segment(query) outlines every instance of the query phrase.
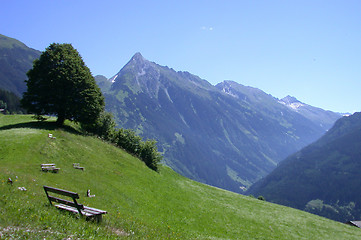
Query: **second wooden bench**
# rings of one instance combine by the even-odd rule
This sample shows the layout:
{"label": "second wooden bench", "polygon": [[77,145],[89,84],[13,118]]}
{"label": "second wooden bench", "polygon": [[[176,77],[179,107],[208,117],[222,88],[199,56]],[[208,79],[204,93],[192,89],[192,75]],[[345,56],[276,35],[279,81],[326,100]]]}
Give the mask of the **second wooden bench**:
{"label": "second wooden bench", "polygon": [[51,164],[41,164],[41,167],[42,171],[48,172],[49,171],[56,173],[60,170],[60,168],[56,168],[55,164],[53,163],[49,163]]}

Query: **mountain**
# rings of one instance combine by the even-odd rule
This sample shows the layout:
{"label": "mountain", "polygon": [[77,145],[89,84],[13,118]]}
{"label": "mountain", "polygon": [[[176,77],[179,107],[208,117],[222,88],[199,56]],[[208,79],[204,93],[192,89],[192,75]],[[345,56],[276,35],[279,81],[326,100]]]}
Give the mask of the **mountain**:
{"label": "mountain", "polygon": [[319,122],[321,128],[325,130],[329,129],[334,123],[337,119],[341,117],[341,114],[336,113],[331,111],[326,111],[320,108],[314,107],[307,104],[301,102],[294,97],[288,96],[278,101],[281,103],[287,106],[291,109],[299,113],[303,116],[315,122]]}
{"label": "mountain", "polygon": [[21,108],[20,99],[18,96],[11,92],[4,90],[0,89],[0,113],[9,114],[21,113],[25,112],[25,110]]}
{"label": "mountain", "polygon": [[294,97],[288,96],[280,100],[278,100],[271,96],[256,88],[244,86],[235,82],[229,81],[225,81],[215,86],[227,93],[237,98],[255,105],[258,109],[268,113],[273,112],[280,112],[285,111],[275,101],[282,104],[318,125],[325,131],[331,128],[337,119],[338,120],[342,115],[342,114],[324,110],[301,102]]}
{"label": "mountain", "polygon": [[[357,228],[338,223],[312,214],[223,190],[195,182],[181,176],[165,166],[160,166],[159,172],[152,171],[140,160],[113,145],[91,136],[86,136],[77,131],[77,125],[67,121],[63,129],[55,126],[55,118],[39,123],[29,115],[0,115],[0,139],[7,139],[1,142],[0,153],[0,239],[7,239],[147,239],[311,239],[315,240],[332,239],[343,239],[352,240],[361,238],[361,231]],[[107,211],[101,224],[87,222],[77,215],[72,215],[65,211],[61,211],[50,205],[43,189],[44,185],[55,187],[78,193],[80,198],[76,202]],[[40,164],[52,162],[60,169],[58,173],[41,172]],[[74,161],[84,167],[83,171],[73,168]],[[86,192],[89,188],[95,197],[86,197]],[[12,185],[5,183],[9,177],[13,180]],[[48,138],[50,132],[55,138]]]}
{"label": "mountain", "polygon": [[270,201],[304,210],[339,221],[361,220],[361,198],[359,191],[361,184],[361,113],[356,113],[351,116],[345,117],[337,121],[333,127],[324,136],[314,143],[304,148],[286,159],[269,175],[252,186],[248,193],[255,194],[260,194]]}
{"label": "mountain", "polygon": [[106,91],[105,92],[109,90],[111,86],[111,82],[109,81],[108,80],[105,76],[101,75],[97,75],[95,76],[94,77],[94,78],[97,84],[102,90],[102,91]]}
{"label": "mountain", "polygon": [[215,86],[200,78],[187,72],[176,71],[165,66],[161,66],[144,58],[140,53],[136,53],[126,65],[115,75],[107,81],[103,78],[98,79],[98,83],[107,87],[103,89],[106,101],[106,109],[113,113],[117,122],[120,127],[135,129],[143,137],[156,139],[163,154],[165,163],[181,174],[192,179],[215,186],[234,191],[241,192],[274,169],[281,160],[317,139],[325,132],[325,128],[320,127],[320,122],[311,120],[279,103],[277,99],[258,89],[243,86],[234,82],[226,81]]}
{"label": "mountain", "polygon": [[21,42],[17,40],[0,34],[0,88],[14,93],[21,98],[23,92],[26,90],[26,83],[24,82],[27,78],[26,74],[29,69],[33,67],[33,61],[40,56],[41,52],[30,48]]}

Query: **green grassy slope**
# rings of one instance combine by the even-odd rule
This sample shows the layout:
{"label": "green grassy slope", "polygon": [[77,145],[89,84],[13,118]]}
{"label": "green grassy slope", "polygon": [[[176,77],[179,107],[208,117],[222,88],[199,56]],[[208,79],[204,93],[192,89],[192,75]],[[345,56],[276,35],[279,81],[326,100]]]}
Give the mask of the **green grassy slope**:
{"label": "green grassy slope", "polygon": [[[30,116],[0,116],[0,238],[38,239],[43,238],[51,239],[74,238],[88,239],[119,238],[144,239],[361,239],[361,233],[359,229],[293,209],[273,204],[201,184],[182,177],[167,167],[161,167],[159,174],[147,168],[144,163],[121,150],[94,137],[86,137],[66,129],[54,129],[53,124],[40,124],[32,121]],[[80,202],[86,205],[108,211],[101,224],[87,222],[60,211],[49,205],[42,187],[48,185],[80,193]],[[54,163],[62,169],[57,174],[41,172],[40,167],[41,163]],[[71,163],[77,163],[86,168],[84,172],[73,168]],[[85,198],[87,188],[97,197]],[[6,183],[8,176],[14,180],[13,187]],[[52,133],[57,139],[48,139],[48,133]],[[28,191],[20,191],[17,187],[25,187]]]}

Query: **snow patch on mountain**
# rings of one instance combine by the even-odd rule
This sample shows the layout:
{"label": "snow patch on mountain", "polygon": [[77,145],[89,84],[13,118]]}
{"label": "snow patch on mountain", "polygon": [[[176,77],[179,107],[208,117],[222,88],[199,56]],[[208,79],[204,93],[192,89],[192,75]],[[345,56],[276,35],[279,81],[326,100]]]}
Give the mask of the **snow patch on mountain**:
{"label": "snow patch on mountain", "polygon": [[301,107],[306,106],[300,102],[296,102],[298,103],[292,103],[288,105],[289,107],[295,110],[297,110]]}
{"label": "snow patch on mountain", "polygon": [[173,103],[173,101],[170,96],[167,88],[164,88],[164,91],[170,102]]}
{"label": "snow patch on mountain", "polygon": [[110,79],[110,80],[113,84],[118,76],[118,74],[116,75]]}
{"label": "snow patch on mountain", "polygon": [[294,97],[290,96],[286,96],[288,97],[282,98],[283,99],[279,100],[279,104],[280,103],[287,106],[292,109],[296,111],[297,111],[302,107],[306,106],[306,105],[298,100]]}
{"label": "snow patch on mountain", "polygon": [[224,86],[222,89],[223,92],[233,97],[238,98],[240,97],[236,94],[232,93],[232,91],[230,87],[228,86]]}

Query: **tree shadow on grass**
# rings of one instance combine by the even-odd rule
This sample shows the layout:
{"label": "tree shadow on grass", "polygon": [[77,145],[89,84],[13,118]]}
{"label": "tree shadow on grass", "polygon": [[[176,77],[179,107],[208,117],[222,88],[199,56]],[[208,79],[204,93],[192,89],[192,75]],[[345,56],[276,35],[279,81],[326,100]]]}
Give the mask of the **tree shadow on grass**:
{"label": "tree shadow on grass", "polygon": [[0,127],[0,131],[3,130],[7,130],[17,128],[26,128],[39,129],[52,131],[55,130],[63,130],[70,133],[80,135],[82,135],[83,134],[79,131],[70,126],[65,125],[61,126],[57,125],[58,124],[54,121],[30,121],[32,122],[28,122],[13,124],[11,124]]}

